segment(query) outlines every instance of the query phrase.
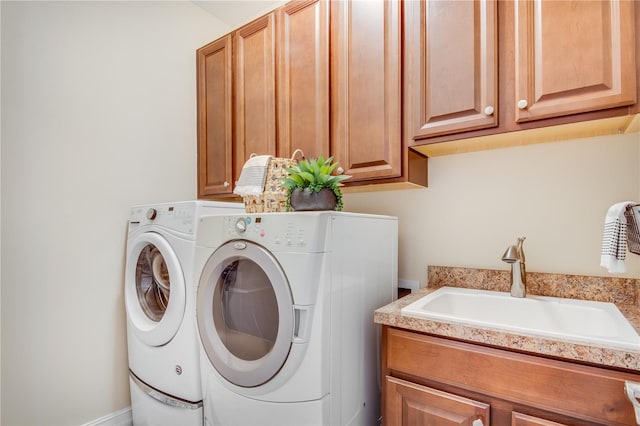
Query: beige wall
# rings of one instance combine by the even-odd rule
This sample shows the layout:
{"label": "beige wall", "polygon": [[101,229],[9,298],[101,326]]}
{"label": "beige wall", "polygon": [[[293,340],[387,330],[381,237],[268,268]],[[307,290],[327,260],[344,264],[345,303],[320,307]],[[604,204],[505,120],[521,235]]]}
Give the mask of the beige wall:
{"label": "beige wall", "polygon": [[[0,163],[1,165],[2,151],[2,124],[1,101],[0,103]],[[1,314],[0,317],[0,363],[2,358],[2,341],[1,337],[2,321]],[[0,47],[2,42],[2,24],[1,26],[2,18],[2,8],[0,4]],[[0,308],[2,305],[2,297],[1,299],[2,291],[1,281],[2,273],[2,266],[0,261]],[[0,424],[2,417],[2,406],[1,402],[2,398],[2,390],[0,385]],[[2,78],[2,66],[1,53],[0,56],[0,83]],[[0,189],[0,213],[2,210],[2,199],[1,195],[2,191]],[[1,224],[2,222],[0,219],[0,240],[1,242],[2,228]],[[2,251],[2,244],[0,244],[0,259],[3,257],[1,255]],[[1,172],[0,175],[0,188],[2,188],[2,183]],[[0,84],[0,100],[2,96],[1,83]],[[0,371],[0,383],[1,385],[1,369]]]}
{"label": "beige wall", "polygon": [[[124,306],[122,297],[125,233],[129,205],[186,199],[196,196],[195,49],[231,29],[191,2],[1,2],[2,145],[1,158],[2,282],[1,295],[2,425],[81,424],[129,406]],[[427,264],[507,268],[499,259],[506,246],[522,235],[528,236],[526,247],[530,270],[605,275],[598,262],[603,217],[608,205],[627,198],[640,199],[638,135],[632,135],[527,147],[430,159],[430,188],[421,190],[345,195],[346,210],[392,214],[400,217],[400,277],[425,281]],[[628,276],[638,277],[639,264],[633,255]]]}
{"label": "beige wall", "polygon": [[[609,206],[619,201],[640,200],[639,150],[640,138],[638,133],[512,148],[429,159],[429,188],[385,193],[345,194],[345,210],[397,215],[399,219],[399,274],[401,278],[418,280],[425,286],[427,265],[465,266],[508,270],[508,265],[499,260],[506,248],[520,236],[526,236],[525,249],[528,271],[594,275],[608,275],[607,271],[599,266],[604,217]],[[640,256],[628,255],[626,276],[640,278]]]}
{"label": "beige wall", "polygon": [[128,210],[134,204],[188,199],[196,197],[195,49],[225,33],[230,28],[191,2],[2,2],[2,308],[2,425],[56,425],[81,424],[128,406],[127,357],[123,295],[123,265]]}

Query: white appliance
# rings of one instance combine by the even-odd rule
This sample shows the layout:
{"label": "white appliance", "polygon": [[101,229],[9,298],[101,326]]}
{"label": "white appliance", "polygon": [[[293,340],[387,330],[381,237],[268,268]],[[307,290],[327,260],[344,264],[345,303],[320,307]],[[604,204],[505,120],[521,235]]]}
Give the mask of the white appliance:
{"label": "white appliance", "polygon": [[198,233],[195,265],[201,272],[197,293],[196,313],[201,351],[200,356],[205,426],[258,425],[262,426],[343,425],[375,425],[380,417],[380,367],[379,330],[372,319],[374,310],[396,299],[397,290],[397,218],[325,211],[318,212],[247,214],[203,218]]}
{"label": "white appliance", "polygon": [[244,211],[243,204],[200,201],[187,201],[133,207],[130,214],[127,241],[125,275],[125,303],[127,315],[127,332],[131,398],[133,421],[135,425],[201,425],[203,421],[199,361],[199,352],[195,318],[195,297],[197,278],[194,274],[194,257],[196,232],[200,216],[207,214],[237,213]]}

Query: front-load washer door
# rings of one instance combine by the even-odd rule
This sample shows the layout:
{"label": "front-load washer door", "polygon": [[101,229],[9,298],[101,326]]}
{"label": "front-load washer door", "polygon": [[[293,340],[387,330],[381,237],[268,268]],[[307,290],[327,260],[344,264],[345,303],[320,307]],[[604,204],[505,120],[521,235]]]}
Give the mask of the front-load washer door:
{"label": "front-load washer door", "polygon": [[166,344],[175,336],[182,322],[185,312],[186,290],[183,272],[176,254],[167,240],[157,233],[153,232],[147,232],[139,235],[128,242],[125,277],[125,304],[131,326],[136,335],[146,344],[152,346],[160,346]]}
{"label": "front-load washer door", "polygon": [[294,308],[290,287],[284,271],[271,253],[260,245],[244,240],[233,240],[219,247],[211,256],[203,269],[199,284],[197,298],[197,322],[202,344],[208,358],[219,374],[232,384],[243,387],[255,387],[264,384],[277,374],[287,360],[294,336]]}

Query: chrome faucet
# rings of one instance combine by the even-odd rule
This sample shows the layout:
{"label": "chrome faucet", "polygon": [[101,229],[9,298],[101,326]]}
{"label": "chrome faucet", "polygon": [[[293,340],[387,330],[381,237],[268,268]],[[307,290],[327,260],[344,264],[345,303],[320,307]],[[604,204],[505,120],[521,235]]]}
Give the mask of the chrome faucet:
{"label": "chrome faucet", "polygon": [[523,243],[526,237],[520,237],[518,240],[517,245],[510,245],[503,255],[501,260],[511,265],[511,282],[510,289],[512,297],[518,297],[522,298],[526,297],[526,278],[525,257],[523,249]]}

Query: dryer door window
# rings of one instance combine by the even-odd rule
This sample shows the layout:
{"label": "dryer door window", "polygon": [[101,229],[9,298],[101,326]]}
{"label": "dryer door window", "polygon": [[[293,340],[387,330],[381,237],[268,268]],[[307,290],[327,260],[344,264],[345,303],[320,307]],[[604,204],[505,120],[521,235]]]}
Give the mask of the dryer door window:
{"label": "dryer door window", "polygon": [[269,279],[262,268],[252,260],[245,258],[237,258],[228,262],[222,272],[216,285],[213,297],[213,317],[216,330],[226,348],[238,358],[249,361],[253,361],[261,359],[271,351],[276,341],[279,323],[279,312],[277,298]]}
{"label": "dryer door window", "polygon": [[292,344],[294,328],[294,311],[292,297],[287,279],[275,258],[264,248],[248,241],[232,241],[219,248],[208,261],[202,273],[198,291],[197,314],[199,331],[205,351],[214,368],[228,381],[238,386],[255,387],[265,383],[278,373],[288,356]]}
{"label": "dryer door window", "polygon": [[145,232],[128,241],[125,277],[125,303],[128,319],[132,329],[141,341],[151,346],[159,346],[168,343],[178,331],[185,313],[186,299],[186,289],[183,272],[175,252],[167,240],[157,233],[153,232]]}

